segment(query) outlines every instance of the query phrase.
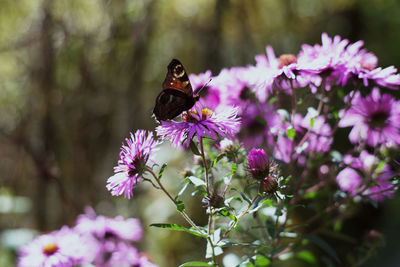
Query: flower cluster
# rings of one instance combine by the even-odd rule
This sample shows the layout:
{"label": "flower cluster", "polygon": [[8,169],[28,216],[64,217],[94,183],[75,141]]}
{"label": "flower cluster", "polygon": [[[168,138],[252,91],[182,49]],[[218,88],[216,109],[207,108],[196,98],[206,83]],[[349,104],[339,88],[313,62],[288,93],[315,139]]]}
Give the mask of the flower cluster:
{"label": "flower cluster", "polygon": [[115,218],[110,218],[103,216],[97,216],[91,208],[87,208],[86,214],[80,215],[77,220],[76,225],[72,228],[65,226],[58,230],[38,237],[30,243],[20,248],[19,252],[18,267],[45,266],[54,267],[63,266],[70,267],[90,264],[107,267],[124,266],[156,267],[145,254],[139,253],[132,243],[140,240],[142,236],[142,229],[140,223],[137,219],[130,218],[125,220],[119,216]]}
{"label": "flower cluster", "polygon": [[[266,54],[255,56],[255,65],[223,69],[214,77],[210,71],[189,77],[195,93],[200,93],[201,97],[193,107],[171,120],[160,122],[156,129],[157,142],[152,134],[139,129],[123,146],[114,175],[108,179],[107,189],[115,196],[122,195],[130,199],[134,186],[142,180],[149,181],[168,196],[191,228],[185,228],[178,225],[156,224],[152,226],[185,231],[207,239],[206,258],[217,264],[216,256],[222,253],[229,234],[247,213],[253,213],[262,232],[258,242],[265,242],[263,255],[272,255],[277,247],[284,247],[279,238],[291,234],[284,229],[298,228],[291,213],[294,206],[301,206],[315,216],[300,224],[308,225],[320,217],[330,218],[326,225],[333,221],[341,222],[347,204],[337,211],[338,217],[328,214],[333,207],[339,207],[343,203],[357,204],[359,200],[377,203],[394,196],[398,182],[392,156],[398,154],[400,142],[400,103],[386,89],[395,90],[400,87],[400,77],[395,67],[378,67],[377,57],[363,48],[363,41],[353,43],[338,36],[332,38],[323,33],[321,44],[310,45],[304,44],[298,54],[284,54],[278,57],[271,46],[266,46]],[[168,192],[160,180],[166,165],[162,165],[157,176],[148,164],[157,145],[166,140],[175,148],[191,149],[196,156],[193,168],[188,167],[185,173],[184,185],[177,195]],[[141,237],[139,233],[129,235],[125,226],[135,222],[123,223],[118,219],[113,219],[118,227],[104,218],[86,215],[80,217],[80,226],[75,227],[89,233],[104,245],[101,250],[113,255],[106,260],[117,264],[125,251],[137,259],[137,250],[113,239],[135,241]],[[189,186],[195,190],[191,194],[202,196],[202,204],[209,218],[207,227],[198,227],[185,211],[184,203],[178,198]],[[333,201],[328,208],[308,203],[328,200]],[[260,256],[261,248],[246,259],[251,263]],[[272,225],[271,221],[275,227],[272,236],[262,225]],[[295,241],[284,250],[301,245]],[[145,174],[150,174],[154,179],[145,179]],[[112,254],[117,247],[120,254]],[[97,261],[102,267],[106,262]],[[278,256],[271,256],[271,261]]]}

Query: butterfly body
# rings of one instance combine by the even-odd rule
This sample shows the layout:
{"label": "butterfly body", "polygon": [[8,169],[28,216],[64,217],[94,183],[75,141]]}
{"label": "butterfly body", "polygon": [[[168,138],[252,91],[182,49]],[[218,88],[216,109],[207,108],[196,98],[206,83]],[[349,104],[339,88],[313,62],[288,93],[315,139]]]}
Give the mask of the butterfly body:
{"label": "butterfly body", "polygon": [[163,121],[174,118],[180,114],[184,111],[188,110],[193,107],[193,106],[199,98],[199,96],[194,96],[192,87],[189,80],[186,72],[182,64],[177,59],[173,59],[169,64],[167,68],[168,70],[166,77],[162,85],[162,90],[157,97],[155,106],[153,112],[158,121]]}

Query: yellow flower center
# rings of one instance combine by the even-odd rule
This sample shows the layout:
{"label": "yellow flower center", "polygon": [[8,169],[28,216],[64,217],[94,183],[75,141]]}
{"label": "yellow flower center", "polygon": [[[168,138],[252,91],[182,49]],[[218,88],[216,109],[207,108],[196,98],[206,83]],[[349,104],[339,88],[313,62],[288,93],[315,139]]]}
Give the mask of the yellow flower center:
{"label": "yellow flower center", "polygon": [[[199,113],[195,110],[190,110],[188,111],[182,115],[182,120],[186,122],[191,122],[193,123],[198,122],[198,119],[197,119],[191,115],[194,114],[196,114],[198,117]],[[205,108],[201,110],[201,118],[200,120],[206,120],[206,119],[211,117],[213,113],[213,111],[209,109]]]}
{"label": "yellow flower center", "polygon": [[49,244],[45,246],[44,246],[42,250],[44,254],[48,255],[48,256],[53,254],[58,251],[59,247],[54,243],[50,243],[52,244]]}

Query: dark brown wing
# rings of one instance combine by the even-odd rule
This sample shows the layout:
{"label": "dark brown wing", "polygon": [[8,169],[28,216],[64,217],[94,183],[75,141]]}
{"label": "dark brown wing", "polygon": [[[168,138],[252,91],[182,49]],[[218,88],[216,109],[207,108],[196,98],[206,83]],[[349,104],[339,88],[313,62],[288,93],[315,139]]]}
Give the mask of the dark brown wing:
{"label": "dark brown wing", "polygon": [[166,77],[162,85],[162,89],[164,90],[168,89],[175,90],[179,91],[190,97],[194,96],[193,95],[193,91],[187,74],[182,64],[179,60],[175,59],[172,59],[167,68],[168,70]]}
{"label": "dark brown wing", "polygon": [[156,100],[156,104],[154,108],[153,112],[156,117],[158,121],[172,119],[188,109],[192,108],[195,103],[196,99],[192,97],[189,97],[183,93],[179,91],[170,89],[165,89],[157,96]]}

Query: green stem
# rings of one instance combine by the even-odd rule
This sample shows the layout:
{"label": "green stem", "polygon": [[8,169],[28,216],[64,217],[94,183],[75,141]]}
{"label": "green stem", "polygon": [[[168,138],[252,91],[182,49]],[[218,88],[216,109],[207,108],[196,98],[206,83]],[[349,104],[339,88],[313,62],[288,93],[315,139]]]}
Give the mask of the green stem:
{"label": "green stem", "polygon": [[[204,168],[205,170],[205,175],[206,189],[207,195],[210,199],[212,197],[210,192],[209,179],[209,174],[204,149],[203,138],[200,138],[200,150]],[[213,211],[211,206],[210,205],[208,206],[209,210],[208,230],[208,235],[207,239],[212,249],[212,256],[213,264],[216,266],[215,246],[211,239],[211,227],[213,219]]]}
{"label": "green stem", "polygon": [[[217,244],[225,237],[226,237],[229,232],[234,229],[234,228],[237,224],[243,217],[245,215],[246,215],[249,210],[254,203],[258,198],[258,193],[249,204],[245,211],[243,212],[231,226],[222,236],[217,243]],[[259,189],[256,191],[259,192]],[[261,187],[261,182],[260,185]]]}
{"label": "green stem", "polygon": [[[158,179],[156,175],[150,168],[146,168],[147,171],[152,174],[152,175],[162,191],[168,196],[175,205],[177,204],[175,200],[171,195],[166,189],[161,182],[160,179]],[[200,233],[200,234],[205,235],[205,233],[203,233],[191,219],[185,211],[180,211],[180,213],[188,223]]]}
{"label": "green stem", "polygon": [[204,151],[203,138],[200,138],[200,150],[203,163],[205,171],[206,188],[207,196],[209,197],[211,196],[209,186],[209,179],[208,168],[206,160]]}

